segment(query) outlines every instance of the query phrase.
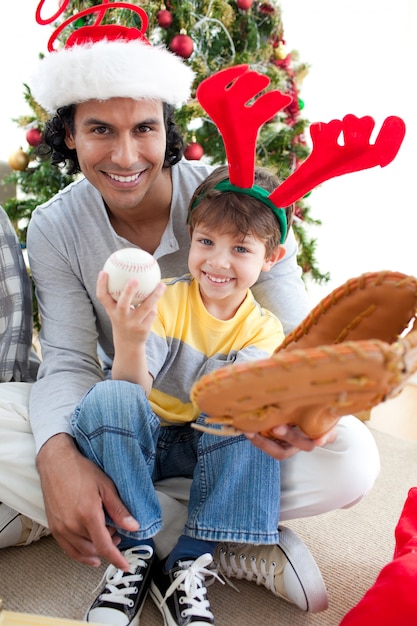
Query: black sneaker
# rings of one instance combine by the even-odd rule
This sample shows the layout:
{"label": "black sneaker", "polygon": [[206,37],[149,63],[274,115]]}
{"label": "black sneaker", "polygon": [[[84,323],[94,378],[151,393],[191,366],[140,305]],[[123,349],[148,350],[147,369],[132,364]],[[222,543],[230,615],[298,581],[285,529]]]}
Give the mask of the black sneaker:
{"label": "black sneaker", "polygon": [[176,561],[174,567],[166,574],[162,564],[154,570],[150,590],[150,595],[163,615],[165,626],[205,626],[214,624],[214,617],[211,611],[206,588],[205,577],[211,577],[210,583],[214,582],[214,578],[219,578],[215,570],[207,569],[213,560],[211,554],[205,554],[194,560]]}
{"label": "black sneaker", "polygon": [[138,626],[140,616],[149,588],[151,578],[150,574],[154,557],[152,547],[145,545],[138,545],[126,550],[123,554],[131,565],[128,573],[111,565],[108,567],[103,577],[104,587],[88,610],[84,621],[119,626]]}

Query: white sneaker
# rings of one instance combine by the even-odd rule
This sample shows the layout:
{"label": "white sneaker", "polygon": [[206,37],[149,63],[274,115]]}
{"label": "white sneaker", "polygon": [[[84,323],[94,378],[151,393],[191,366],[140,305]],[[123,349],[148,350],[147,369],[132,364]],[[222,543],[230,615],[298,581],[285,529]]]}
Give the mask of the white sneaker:
{"label": "white sneaker", "polygon": [[42,536],[46,536],[50,534],[49,529],[43,526],[27,517],[22,515],[4,503],[0,503],[0,548],[28,545],[33,542],[39,540]]}
{"label": "white sneaker", "polygon": [[314,613],[322,611],[328,608],[328,600],[326,588],[319,569],[311,554],[303,542],[289,528],[279,526],[279,545],[259,545],[228,543],[220,543],[214,557],[222,574],[229,578],[245,579],[264,586],[275,595],[297,606],[302,610]]}

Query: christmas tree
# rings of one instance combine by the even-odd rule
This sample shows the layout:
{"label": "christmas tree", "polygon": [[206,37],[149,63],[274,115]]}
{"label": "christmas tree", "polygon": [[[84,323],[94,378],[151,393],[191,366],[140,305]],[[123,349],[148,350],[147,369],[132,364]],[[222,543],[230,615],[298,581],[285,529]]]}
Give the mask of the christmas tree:
{"label": "christmas tree", "polygon": [[[142,7],[150,20],[145,36],[155,45],[163,44],[186,61],[195,72],[194,92],[200,82],[208,76],[231,65],[247,64],[270,77],[270,86],[292,96],[292,102],[260,130],[256,156],[257,164],[267,167],[284,180],[310,154],[304,134],[309,122],[302,117],[303,104],[299,94],[301,83],[308,70],[307,66],[299,61],[296,53],[287,50],[280,7],[274,0],[263,2],[256,0],[166,0],[165,4],[152,0],[131,0],[131,4]],[[34,114],[15,120],[22,127],[28,146],[26,150],[19,149],[10,158],[9,163],[15,172],[6,181],[16,183],[23,194],[22,199],[11,198],[4,205],[24,244],[27,224],[35,207],[48,199],[72,180],[70,176],[36,156],[37,147],[40,143],[46,114],[32,98],[29,88],[25,85],[24,96]],[[225,163],[224,145],[216,127],[207,117],[194,97],[176,112],[176,119],[186,143],[185,157],[189,159],[204,159],[213,164]],[[305,198],[296,203],[294,229],[299,245],[298,261],[304,272],[317,282],[329,281],[329,274],[320,272],[315,258],[316,240],[309,235],[309,225],[321,224],[311,216],[308,204]],[[60,4],[61,8],[55,27],[69,19],[69,24],[61,33],[64,43],[71,31],[81,26],[92,24],[97,18],[97,13],[82,13],[100,3],[96,0],[64,0]],[[104,15],[102,23],[115,23],[142,28],[139,15],[125,8],[114,8]]]}

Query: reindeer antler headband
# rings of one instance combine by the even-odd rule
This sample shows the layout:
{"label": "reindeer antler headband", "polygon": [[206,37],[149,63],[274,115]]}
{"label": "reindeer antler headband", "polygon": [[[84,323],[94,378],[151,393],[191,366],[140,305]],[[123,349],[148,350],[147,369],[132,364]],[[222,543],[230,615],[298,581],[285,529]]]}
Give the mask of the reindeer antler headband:
{"label": "reindeer antler headband", "polygon": [[[370,145],[370,137],[376,122],[369,116],[358,118],[353,115],[346,115],[342,120],[333,120],[327,124],[319,122],[311,125],[310,130],[313,147],[309,156],[272,194],[254,185],[256,145],[259,128],[279,111],[289,105],[293,98],[274,89],[260,94],[271,82],[267,76],[250,69],[248,65],[240,65],[225,69],[204,80],[197,89],[197,98],[218,128],[224,142],[230,179],[215,186],[220,190],[238,192],[252,195],[272,208],[281,226],[281,244],[285,239],[287,227],[285,213],[282,207],[287,207],[323,182],[332,178],[379,165],[383,167],[389,164],[397,154],[405,135],[405,124],[401,118],[394,116],[386,118],[374,143]],[[338,141],[342,133],[344,141],[343,145]]]}
{"label": "reindeer antler headband", "polygon": [[[32,93],[35,99],[48,113],[53,114],[61,107],[93,99],[102,100],[117,97],[126,97],[136,99],[156,99],[174,105],[183,103],[188,99],[194,75],[191,69],[178,57],[163,47],[151,46],[145,35],[148,25],[148,17],[143,9],[126,2],[111,2],[103,0],[102,4],[85,9],[66,20],[54,31],[48,43],[49,54],[40,62],[32,80]],[[136,13],[141,21],[141,28],[130,28],[116,24],[102,24],[105,13],[114,9],[127,9]],[[90,14],[97,14],[94,24],[74,30],[66,41],[64,48],[54,48],[58,37],[68,25]],[[40,25],[50,24],[63,14],[71,0],[64,0],[56,13],[47,19],[40,17],[46,0],[41,0],[36,11],[36,20]]]}

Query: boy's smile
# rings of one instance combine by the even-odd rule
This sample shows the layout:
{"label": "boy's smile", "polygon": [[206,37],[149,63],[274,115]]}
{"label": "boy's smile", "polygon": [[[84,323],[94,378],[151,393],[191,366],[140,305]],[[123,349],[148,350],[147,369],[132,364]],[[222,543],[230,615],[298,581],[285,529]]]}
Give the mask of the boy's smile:
{"label": "boy's smile", "polygon": [[[210,313],[222,319],[228,319],[234,315],[237,309],[246,297],[247,291],[257,280],[261,271],[267,271],[268,263],[265,259],[265,245],[261,240],[249,234],[243,237],[241,233],[236,233],[208,230],[202,224],[197,226],[192,234],[189,258],[189,269],[194,278],[199,282],[201,295],[204,305]],[[223,308],[224,312],[219,314]]]}

